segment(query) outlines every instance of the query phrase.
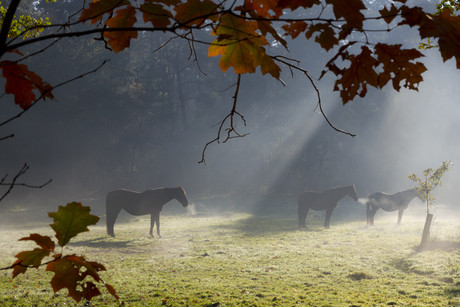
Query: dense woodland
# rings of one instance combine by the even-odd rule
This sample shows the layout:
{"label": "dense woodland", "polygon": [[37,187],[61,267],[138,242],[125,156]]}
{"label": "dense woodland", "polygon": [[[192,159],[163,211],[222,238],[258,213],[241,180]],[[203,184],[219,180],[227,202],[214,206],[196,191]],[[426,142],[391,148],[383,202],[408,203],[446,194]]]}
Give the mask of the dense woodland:
{"label": "dense woodland", "polygon": [[[444,64],[434,51],[425,51],[424,62],[430,70],[418,91],[371,90],[365,98],[357,98],[343,107],[338,92],[332,92],[333,75],[318,82],[326,115],[337,128],[356,134],[355,138],[333,130],[316,108],[316,93],[306,77],[285,71],[282,77],[286,85],[261,74],[243,75],[238,110],[247,122],[239,120],[235,126],[241,134],[250,133],[243,138],[232,139],[225,143],[213,143],[205,150],[205,163],[200,163],[205,145],[217,136],[217,125],[231,109],[232,86],[236,81],[236,75],[230,70],[224,73],[216,66],[218,58],[207,58],[207,45],[197,45],[197,61],[192,57],[187,41],[171,40],[162,32],[140,33],[129,49],[114,55],[99,42],[87,37],[59,41],[44,52],[29,59],[26,64],[51,83],[57,83],[91,71],[105,60],[110,60],[99,70],[54,91],[56,101],[41,101],[18,119],[0,128],[3,134],[15,133],[15,138],[2,141],[0,149],[0,172],[12,176],[26,162],[31,168],[22,178],[23,182],[39,185],[52,178],[53,182],[41,189],[29,189],[17,186],[4,202],[2,206],[41,202],[51,198],[68,202],[93,197],[104,197],[108,191],[119,188],[138,190],[181,185],[191,195],[204,195],[241,193],[256,194],[276,193],[296,195],[302,190],[322,190],[340,185],[356,184],[358,195],[363,197],[375,191],[394,192],[414,186],[407,176],[450,159],[455,163],[460,151],[458,144],[458,92],[456,85],[459,75],[452,60]],[[331,56],[313,41],[303,42],[291,41],[291,57],[301,60],[301,65],[317,78]],[[64,22],[78,6],[75,2],[58,0],[54,4],[41,0],[33,2],[28,13]],[[399,42],[409,47],[419,46],[420,37],[406,27],[390,35],[384,32],[372,33],[382,42]],[[453,169],[439,199],[454,204],[459,177]],[[0,117],[4,120],[20,112],[19,107],[11,102],[12,97],[3,96]],[[428,11],[435,11],[435,1],[427,1],[421,5]],[[379,9],[383,1],[368,1],[369,6]]]}

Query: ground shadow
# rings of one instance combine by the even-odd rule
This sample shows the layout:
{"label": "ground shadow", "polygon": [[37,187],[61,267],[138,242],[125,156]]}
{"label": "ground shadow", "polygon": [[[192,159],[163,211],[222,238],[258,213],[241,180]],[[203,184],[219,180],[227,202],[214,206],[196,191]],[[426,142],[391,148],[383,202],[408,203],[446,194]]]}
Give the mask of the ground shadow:
{"label": "ground shadow", "polygon": [[110,248],[122,248],[129,247],[133,240],[123,241],[106,241],[102,238],[97,238],[99,239],[94,239],[75,242],[70,242],[66,245],[72,247],[86,247],[103,248],[101,249]]}

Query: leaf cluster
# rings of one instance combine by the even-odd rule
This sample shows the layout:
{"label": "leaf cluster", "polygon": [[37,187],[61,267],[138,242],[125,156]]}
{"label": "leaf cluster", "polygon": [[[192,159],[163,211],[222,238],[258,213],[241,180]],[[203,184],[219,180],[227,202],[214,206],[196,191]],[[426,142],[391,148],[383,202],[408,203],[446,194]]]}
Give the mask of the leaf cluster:
{"label": "leaf cluster", "polygon": [[[37,268],[46,264],[46,271],[53,272],[54,276],[50,282],[55,293],[64,288],[68,289],[68,295],[78,302],[83,298],[89,301],[94,297],[102,294],[101,293],[96,283],[102,284],[118,301],[119,298],[114,288],[110,285],[104,282],[99,275],[99,272],[106,270],[104,266],[98,262],[88,261],[85,256],[80,256],[73,254],[64,256],[62,252],[56,252],[56,246],[54,241],[49,237],[35,233],[27,237],[23,237],[18,241],[34,241],[39,247],[29,251],[24,251],[19,253],[15,256],[18,260],[11,266],[13,269],[13,278],[26,271],[30,268]],[[63,207],[59,206],[58,212],[52,212],[48,214],[55,222],[49,226],[55,231],[57,242],[62,248],[67,245],[72,238],[83,232],[89,231],[87,226],[96,224],[99,220],[99,217],[89,214],[90,208],[84,206],[80,203],[72,202]],[[44,263],[43,258],[50,257],[54,259]],[[93,281],[88,281],[87,278],[92,278]]]}
{"label": "leaf cluster", "polygon": [[423,171],[424,180],[419,178],[416,174],[412,174],[408,176],[412,181],[417,182],[415,188],[418,193],[423,199],[427,201],[427,213],[435,201],[434,195],[433,197],[432,191],[439,185],[443,185],[441,179],[445,173],[449,171],[449,166],[454,164],[450,160],[448,161],[444,161],[440,167],[435,170],[429,168]]}
{"label": "leaf cluster", "polygon": [[[8,37],[15,38],[22,37],[22,39],[26,39],[32,37],[37,37],[40,33],[44,31],[44,27],[52,24],[47,17],[43,18],[34,18],[28,15],[21,15],[18,17],[14,16],[14,18],[10,26],[8,33]],[[4,6],[2,6],[0,1],[0,25],[4,25],[3,24],[6,14],[6,10]]]}

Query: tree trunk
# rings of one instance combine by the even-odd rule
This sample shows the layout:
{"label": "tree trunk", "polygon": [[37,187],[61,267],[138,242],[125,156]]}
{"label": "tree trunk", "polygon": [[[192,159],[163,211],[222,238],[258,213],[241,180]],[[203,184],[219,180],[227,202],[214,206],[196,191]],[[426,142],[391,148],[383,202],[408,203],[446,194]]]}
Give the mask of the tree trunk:
{"label": "tree trunk", "polygon": [[430,234],[430,229],[433,216],[432,214],[427,214],[426,220],[424,228],[421,242],[419,246],[419,250],[422,250],[423,248],[426,244],[429,238]]}

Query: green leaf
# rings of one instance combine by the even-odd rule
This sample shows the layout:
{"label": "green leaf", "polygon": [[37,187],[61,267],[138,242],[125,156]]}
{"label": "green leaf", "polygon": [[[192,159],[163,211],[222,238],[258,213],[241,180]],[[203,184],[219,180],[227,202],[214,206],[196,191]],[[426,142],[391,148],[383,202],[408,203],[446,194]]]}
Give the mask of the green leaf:
{"label": "green leaf", "polygon": [[54,223],[50,225],[53,230],[55,230],[59,245],[63,247],[74,237],[83,232],[89,231],[87,226],[94,225],[99,221],[99,217],[89,214],[90,210],[90,207],[84,207],[81,203],[73,202],[64,206],[59,206],[58,212],[52,212],[47,214],[54,219]]}

